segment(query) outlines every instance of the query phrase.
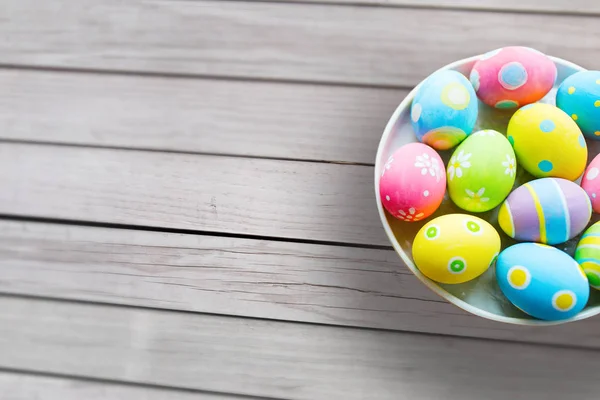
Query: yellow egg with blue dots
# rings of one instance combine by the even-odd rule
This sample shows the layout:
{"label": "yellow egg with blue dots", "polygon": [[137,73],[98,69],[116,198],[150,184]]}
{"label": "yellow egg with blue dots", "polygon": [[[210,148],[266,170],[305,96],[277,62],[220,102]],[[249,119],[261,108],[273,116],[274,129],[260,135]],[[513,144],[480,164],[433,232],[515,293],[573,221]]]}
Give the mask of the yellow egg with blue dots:
{"label": "yellow egg with blue dots", "polygon": [[575,253],[575,259],[580,265],[587,277],[592,288],[600,290],[600,222],[597,222],[585,231],[578,243]]}
{"label": "yellow egg with blue dots", "polygon": [[448,214],[433,219],[420,229],[413,242],[412,253],[415,264],[421,273],[433,281],[449,284],[456,284],[466,282],[476,278],[485,272],[494,261],[500,250],[501,243],[498,232],[485,220],[466,214]]}
{"label": "yellow egg with blue dots", "polygon": [[586,166],[588,152],[584,136],[574,120],[562,110],[549,104],[536,103],[520,108],[510,119],[507,131],[507,136],[514,149],[519,165],[536,178],[551,177],[563,178],[573,181],[581,176]]}

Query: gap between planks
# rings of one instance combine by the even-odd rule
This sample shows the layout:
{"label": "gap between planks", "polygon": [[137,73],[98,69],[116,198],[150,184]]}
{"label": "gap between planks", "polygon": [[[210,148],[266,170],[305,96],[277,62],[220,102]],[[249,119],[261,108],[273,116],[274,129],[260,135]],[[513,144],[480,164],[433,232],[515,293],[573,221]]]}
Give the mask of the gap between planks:
{"label": "gap between planks", "polygon": [[585,400],[596,398],[595,351],[412,334],[370,331],[320,326],[215,317],[72,303],[61,303],[0,297],[0,305],[4,311],[0,316],[0,366],[20,370],[39,370],[54,374],[72,375],[217,392],[228,392],[256,396],[282,397],[297,400],[343,398],[348,400],[369,398],[381,400],[403,398],[433,399],[448,398],[500,400],[525,395],[530,399],[551,400],[569,397]]}
{"label": "gap between planks", "polygon": [[174,229],[211,231],[223,233],[366,245],[390,246],[377,214],[373,185],[373,168],[361,166],[266,160],[123,150],[81,148],[45,145],[0,143],[0,185],[7,189],[0,192],[0,214],[9,215]]}
{"label": "gap between planks", "polygon": [[0,221],[0,292],[20,296],[46,296],[50,298],[192,312],[376,329],[393,330],[574,346],[597,347],[598,318],[553,327],[522,327],[497,323],[473,316],[446,302],[425,287],[401,263],[398,256],[392,251],[353,248],[154,232],[120,230],[28,222]]}
{"label": "gap between planks", "polygon": [[[586,0],[575,0],[567,2],[563,0],[418,0],[299,0],[245,0],[245,1],[265,3],[292,3],[330,5],[360,7],[380,7],[426,9],[435,10],[448,10],[455,9],[478,12],[483,11],[492,11],[504,13],[556,14],[574,16],[595,16],[600,15],[600,5]],[[182,0],[186,1],[203,1],[201,0]],[[224,0],[228,2],[237,0]]]}
{"label": "gap between planks", "polygon": [[265,79],[277,79],[411,87],[445,64],[507,45],[525,45],[590,68],[600,56],[600,50],[594,39],[600,35],[600,27],[596,17],[485,12],[400,8],[327,6],[323,5],[217,1],[131,1],[61,0],[41,3],[35,0],[5,0],[3,6],[10,17],[0,21],[0,48],[4,64],[45,67],[62,67],[211,75]]}
{"label": "gap between planks", "polygon": [[0,70],[0,84],[7,94],[0,99],[0,139],[15,141],[42,142],[74,145],[204,154],[213,154],[263,158],[373,165],[380,137],[391,114],[409,92],[404,90],[333,87],[318,85],[153,77],[28,70]]}
{"label": "gap between planks", "polygon": [[284,400],[275,398],[267,399],[260,397],[214,393],[210,393],[194,390],[185,390],[156,385],[156,386],[124,382],[112,380],[95,379],[91,377],[65,376],[60,374],[51,374],[38,371],[23,371],[0,368],[0,392],[3,400],[29,400],[33,399],[58,400],[160,400],[168,399],[173,400],[274,400]]}

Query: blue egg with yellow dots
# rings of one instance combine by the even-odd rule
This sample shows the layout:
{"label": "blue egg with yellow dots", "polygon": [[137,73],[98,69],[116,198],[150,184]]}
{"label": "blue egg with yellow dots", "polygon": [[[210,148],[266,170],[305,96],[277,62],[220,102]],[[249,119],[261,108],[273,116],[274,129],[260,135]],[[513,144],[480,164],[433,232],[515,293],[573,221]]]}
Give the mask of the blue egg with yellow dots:
{"label": "blue egg with yellow dots", "polygon": [[496,278],[501,290],[511,303],[527,314],[535,318],[551,321],[567,319],[575,316],[586,306],[590,292],[589,282],[587,277],[577,262],[566,253],[551,246],[535,243],[520,243],[509,247],[499,254],[496,264]]}
{"label": "blue egg with yellow dots", "polygon": [[591,139],[600,140],[600,71],[580,71],[566,78],[559,87],[556,96],[556,105],[572,118],[586,137]]}
{"label": "blue egg with yellow dots", "polygon": [[477,97],[470,81],[462,74],[453,70],[443,70],[436,72],[427,78],[418,89],[411,106],[411,122],[418,140],[438,150],[445,150],[453,148],[465,139],[473,130],[477,119],[478,111]]}

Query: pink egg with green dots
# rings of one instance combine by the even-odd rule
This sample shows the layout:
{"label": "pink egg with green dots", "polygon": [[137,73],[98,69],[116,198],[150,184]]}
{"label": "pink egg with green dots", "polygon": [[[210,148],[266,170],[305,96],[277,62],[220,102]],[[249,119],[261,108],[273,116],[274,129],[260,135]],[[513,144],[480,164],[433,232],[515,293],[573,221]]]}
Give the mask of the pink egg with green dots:
{"label": "pink egg with green dots", "polygon": [[557,69],[553,61],[543,53],[528,47],[513,46],[501,48],[487,53],[480,58],[474,65],[470,74],[470,80],[480,100],[490,106],[499,109],[515,109],[522,106],[533,103],[541,99],[553,88],[557,75]]}
{"label": "pink egg with green dots", "polygon": [[420,221],[434,213],[440,205],[444,197],[446,186],[446,174],[443,162],[437,152],[430,147],[421,143],[410,143],[399,148],[390,156],[382,167],[380,174],[380,184],[379,188],[381,201],[385,209],[394,217],[400,220],[410,222]]}
{"label": "pink egg with green dots", "polygon": [[588,195],[591,201],[593,210],[596,213],[600,213],[600,153],[591,161],[584,174],[581,184],[582,187]]}

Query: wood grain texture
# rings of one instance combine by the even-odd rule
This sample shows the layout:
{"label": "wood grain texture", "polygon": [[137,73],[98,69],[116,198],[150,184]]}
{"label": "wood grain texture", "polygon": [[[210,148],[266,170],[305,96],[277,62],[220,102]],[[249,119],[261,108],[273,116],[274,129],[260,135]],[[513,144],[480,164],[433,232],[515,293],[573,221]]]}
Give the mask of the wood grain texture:
{"label": "wood grain texture", "polygon": [[324,241],[343,242],[390,246],[377,214],[373,185],[373,167],[213,156],[37,145],[0,143],[0,198],[0,214],[7,214],[180,229],[184,229]]}
{"label": "wood grain texture", "polygon": [[525,396],[529,400],[597,399],[597,351],[465,339],[242,319],[68,303],[59,303],[0,297],[0,366],[23,370],[43,370],[56,373],[205,390],[294,399],[429,399],[502,400]]}
{"label": "wood grain texture", "polygon": [[0,96],[0,138],[8,139],[193,152],[349,162],[373,164],[378,143],[386,123],[396,107],[408,93],[404,90],[374,89],[276,83],[130,76],[115,76],[100,74],[76,74],[15,70],[0,70],[0,84],[6,96]]}
{"label": "wood grain texture", "polygon": [[86,380],[39,376],[17,373],[0,372],[0,395],[3,400],[125,400],[212,400],[244,400],[238,396],[210,394],[187,391],[170,390],[111,383],[104,383]]}
{"label": "wood grain texture", "polygon": [[527,45],[552,55],[565,58],[588,68],[594,68],[600,56],[596,38],[600,36],[600,25],[595,17],[416,9],[369,7],[341,7],[333,5],[232,2],[210,1],[136,0],[124,2],[119,0],[61,0],[40,3],[36,0],[4,0],[3,11],[8,17],[0,20],[0,52],[4,64],[205,75],[398,86],[412,86],[440,67],[450,62],[508,45]]}
{"label": "wood grain texture", "polygon": [[137,306],[284,320],[444,334],[597,348],[600,320],[596,318],[560,326],[537,329],[500,324],[473,316],[444,301],[424,286],[403,265],[393,251],[177,234],[19,222],[1,221],[0,226],[0,292],[5,293]]}
{"label": "wood grain texture", "polygon": [[[593,15],[600,13],[600,3],[587,0],[573,0],[569,1],[561,0],[273,0],[278,2],[287,3],[293,2],[302,3],[324,3],[346,5],[373,5],[382,6],[423,7],[477,10],[506,11],[545,13]],[[262,1],[260,0],[246,0],[249,1]]]}

